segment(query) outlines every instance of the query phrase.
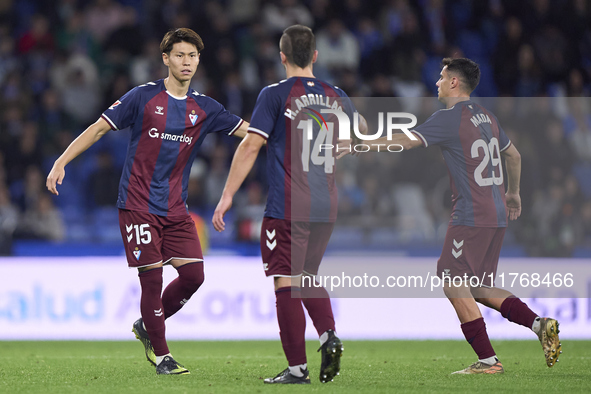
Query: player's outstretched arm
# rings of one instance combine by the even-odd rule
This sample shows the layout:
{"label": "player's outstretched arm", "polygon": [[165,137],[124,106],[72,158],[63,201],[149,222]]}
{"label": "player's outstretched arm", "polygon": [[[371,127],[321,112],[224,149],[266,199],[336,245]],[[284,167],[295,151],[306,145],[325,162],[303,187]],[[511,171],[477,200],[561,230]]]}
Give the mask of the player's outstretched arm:
{"label": "player's outstretched arm", "polygon": [[512,143],[502,154],[505,159],[505,163],[507,171],[507,184],[506,201],[508,212],[509,220],[515,220],[520,216],[521,212],[520,184],[521,166],[521,155]]}
{"label": "player's outstretched arm", "polygon": [[245,121],[243,121],[240,126],[232,135],[233,136],[240,138],[244,138],[247,134],[248,126],[249,128],[249,123]]}
{"label": "player's outstretched arm", "polygon": [[59,158],[55,162],[46,180],[46,186],[49,191],[55,195],[59,195],[56,185],[57,184],[61,185],[65,175],[65,166],[71,161],[91,146],[112,128],[104,119],[100,118],[95,123],[90,126],[73,141]]}
{"label": "player's outstretched arm", "polygon": [[[401,133],[397,133],[392,135],[391,139],[384,137],[374,140],[361,142],[369,147],[369,151],[387,152],[388,151],[385,147],[392,145],[397,145],[401,147],[403,151],[413,149],[422,146],[422,142],[417,137],[415,140],[411,140],[406,134]],[[348,154],[353,154],[349,151],[350,141],[340,141],[338,148],[339,154],[336,159],[338,159]]]}
{"label": "player's outstretched arm", "polygon": [[[250,124],[248,122],[244,121],[243,121],[241,125],[232,135],[233,136],[240,138],[244,138],[248,133],[247,131]],[[267,143],[266,139],[263,143],[263,145],[266,145]]]}
{"label": "player's outstretched arm", "polygon": [[234,155],[228,177],[220,200],[213,215],[212,221],[214,228],[218,231],[223,231],[225,228],[224,216],[231,207],[233,197],[238,190],[252,168],[260,150],[266,139],[255,133],[248,133],[238,147]]}
{"label": "player's outstretched arm", "polygon": [[[346,140],[338,142],[338,146],[337,150],[338,154],[337,156],[337,160],[349,154],[354,155],[352,156],[356,156],[360,153],[348,149],[353,145],[360,143],[362,141],[354,135],[354,130],[350,130],[354,139]],[[368,134],[368,126],[365,118],[360,114],[359,117],[360,118],[359,123],[359,130],[361,134]]]}

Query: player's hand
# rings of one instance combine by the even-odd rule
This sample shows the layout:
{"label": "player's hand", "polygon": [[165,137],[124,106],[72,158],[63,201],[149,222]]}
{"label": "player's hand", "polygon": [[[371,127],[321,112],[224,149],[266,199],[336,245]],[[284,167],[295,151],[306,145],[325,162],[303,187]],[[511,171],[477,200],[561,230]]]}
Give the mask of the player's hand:
{"label": "player's hand", "polygon": [[212,223],[216,231],[220,232],[225,230],[225,223],[223,219],[227,211],[231,208],[232,204],[232,198],[230,197],[222,196],[216,208],[212,219]]}
{"label": "player's hand", "polygon": [[65,176],[65,171],[64,167],[54,164],[54,165],[47,178],[46,183],[47,188],[52,194],[59,195],[56,185],[57,184],[61,185],[63,180]]}
{"label": "player's hand", "polygon": [[509,219],[512,220],[516,220],[521,214],[521,199],[519,193],[506,193],[506,201]]}
{"label": "player's hand", "polygon": [[356,156],[358,153],[353,150],[354,146],[353,145],[353,140],[342,140],[338,142],[337,149],[337,160],[345,156],[350,154],[354,156]]}
{"label": "player's hand", "polygon": [[[339,141],[337,148],[337,160],[349,154],[353,156],[358,156],[360,153],[360,151],[355,150],[355,147],[363,141],[356,135],[352,135],[353,138],[349,140]],[[368,130],[368,126],[365,118],[361,115],[359,115],[359,130],[363,135],[367,135]]]}

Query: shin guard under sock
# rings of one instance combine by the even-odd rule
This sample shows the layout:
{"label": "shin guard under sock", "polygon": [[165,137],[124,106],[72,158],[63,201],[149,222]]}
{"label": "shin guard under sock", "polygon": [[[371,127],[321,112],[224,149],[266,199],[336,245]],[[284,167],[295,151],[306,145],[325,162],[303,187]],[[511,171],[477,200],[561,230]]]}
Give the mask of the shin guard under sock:
{"label": "shin guard under sock", "polygon": [[486,330],[486,326],[483,318],[480,318],[460,325],[466,339],[476,353],[480,360],[495,356],[495,352],[491,344]]}
{"label": "shin guard under sock", "polygon": [[306,363],[305,338],[305,329],[306,323],[305,316],[300,296],[300,289],[297,287],[283,287],[276,291],[276,299],[277,315],[280,331],[280,336],[283,348],[289,365],[293,366]]}
{"label": "shin guard under sock", "polygon": [[162,278],[162,267],[138,273],[141,287],[141,293],[140,308],[143,321],[156,355],[157,356],[163,355],[169,353],[165,337],[165,321],[162,303],[161,295],[163,279]]}

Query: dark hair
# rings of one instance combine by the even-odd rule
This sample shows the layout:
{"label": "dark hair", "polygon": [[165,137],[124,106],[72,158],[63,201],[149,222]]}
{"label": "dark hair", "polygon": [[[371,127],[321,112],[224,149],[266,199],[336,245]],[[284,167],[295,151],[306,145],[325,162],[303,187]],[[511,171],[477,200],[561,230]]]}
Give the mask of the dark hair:
{"label": "dark hair", "polygon": [[467,89],[469,94],[476,88],[480,80],[480,70],[478,64],[471,60],[466,58],[444,58],[442,62],[442,67],[447,66],[447,72],[455,74],[463,83],[466,91]]}
{"label": "dark hair", "polygon": [[280,40],[280,50],[286,57],[288,62],[301,68],[304,68],[311,64],[314,52],[316,48],[315,43],[315,36],[310,28],[302,25],[294,25],[285,29]]}
{"label": "dark hair", "polygon": [[199,53],[203,50],[204,46],[203,42],[201,38],[197,33],[192,30],[188,28],[179,28],[172,30],[168,31],[163,38],[160,45],[160,51],[163,53],[169,54],[172,49],[174,44],[181,42],[186,42],[195,45],[198,53]]}

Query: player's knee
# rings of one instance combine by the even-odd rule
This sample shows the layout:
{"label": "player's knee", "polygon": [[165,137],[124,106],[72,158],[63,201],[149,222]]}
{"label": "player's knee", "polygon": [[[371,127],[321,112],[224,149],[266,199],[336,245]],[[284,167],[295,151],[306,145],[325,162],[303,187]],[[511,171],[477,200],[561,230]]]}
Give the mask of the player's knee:
{"label": "player's knee", "polygon": [[458,287],[451,285],[453,286],[443,286],[443,289],[444,293],[448,299],[465,298],[472,298],[472,293],[471,295],[470,289],[464,286],[458,286]]}
{"label": "player's knee", "polygon": [[193,292],[197,291],[199,287],[203,284],[205,277],[203,267],[203,265],[200,261],[195,263],[189,263],[182,266],[178,268],[179,278],[181,281],[184,288],[189,291]]}
{"label": "player's knee", "polygon": [[453,298],[457,297],[457,293],[456,289],[452,288],[448,286],[444,286],[443,289],[443,291],[446,297],[449,298]]}
{"label": "player's knee", "polygon": [[163,281],[162,274],[162,267],[155,268],[142,270],[138,274],[140,281],[140,285],[143,293],[147,293],[160,294],[162,290]]}

